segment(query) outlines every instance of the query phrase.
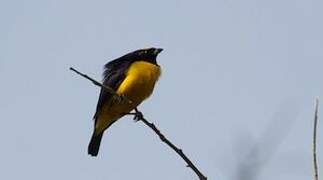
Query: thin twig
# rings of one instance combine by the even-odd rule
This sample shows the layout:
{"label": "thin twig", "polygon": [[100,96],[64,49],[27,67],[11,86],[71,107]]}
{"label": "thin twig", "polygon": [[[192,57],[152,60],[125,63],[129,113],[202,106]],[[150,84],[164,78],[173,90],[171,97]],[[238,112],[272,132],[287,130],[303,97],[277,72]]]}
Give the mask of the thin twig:
{"label": "thin twig", "polygon": [[145,119],[141,112],[136,108],[135,107],[136,114],[135,112],[135,116],[139,114],[142,114],[140,115],[139,115],[137,120],[141,120],[144,124],[151,128],[159,137],[161,140],[161,141],[165,143],[177,153],[187,164],[187,167],[191,168],[197,175],[198,176],[200,180],[207,180],[207,177],[202,174],[199,170],[192,162],[183,152],[183,150],[174,145],[172,142],[167,139],[153,123],[151,123]]}
{"label": "thin twig", "polygon": [[91,81],[94,85],[99,86],[103,88],[111,94],[115,96],[116,97],[117,97],[121,100],[125,101],[129,103],[131,103],[133,102],[124,96],[121,96],[115,92],[112,88],[101,83],[92,78],[87,75],[80,72],[72,67],[68,68],[73,71],[83,77]]}
{"label": "thin twig", "polygon": [[[149,127],[158,135],[162,142],[166,143],[166,144],[176,152],[187,164],[187,167],[191,168],[197,175],[198,176],[200,180],[207,180],[207,177],[202,174],[198,169],[186,155],[184,154],[182,149],[180,149],[177,147],[165,137],[155,125],[146,120],[141,112],[136,108],[135,109],[136,113],[125,113],[129,115],[134,115],[137,120],[141,120],[143,123]],[[70,68],[70,69],[83,77],[91,81],[92,81],[92,83],[105,89],[110,93],[120,98],[122,98],[126,100],[131,103],[131,101],[127,100],[126,97],[122,96],[121,96],[118,94],[111,88],[105,85],[104,85],[85,74],[82,73],[71,67]]]}
{"label": "thin twig", "polygon": [[313,139],[313,157],[314,173],[314,180],[318,180],[318,169],[317,154],[316,143],[317,145],[316,141],[317,137],[317,131],[318,115],[319,100],[320,99],[316,98],[315,103],[315,109],[314,122]]}

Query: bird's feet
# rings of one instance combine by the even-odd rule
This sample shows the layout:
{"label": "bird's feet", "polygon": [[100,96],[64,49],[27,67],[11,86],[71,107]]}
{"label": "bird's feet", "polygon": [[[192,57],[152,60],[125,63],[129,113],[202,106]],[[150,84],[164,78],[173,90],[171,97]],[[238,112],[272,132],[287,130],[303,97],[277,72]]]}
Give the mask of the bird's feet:
{"label": "bird's feet", "polygon": [[135,112],[122,113],[124,114],[122,115],[133,115],[134,116],[133,119],[136,123],[137,122],[144,119],[143,113],[141,112],[136,108],[135,107]]}
{"label": "bird's feet", "polygon": [[138,111],[134,113],[134,118],[132,119],[136,122],[137,122],[143,119],[143,115],[142,112]]}
{"label": "bird's feet", "polygon": [[114,103],[119,104],[127,102],[126,97],[122,94],[118,96],[116,95],[114,95],[113,98]]}
{"label": "bird's feet", "polygon": [[143,119],[143,113],[137,110],[137,108],[135,108],[135,111],[133,120],[136,122],[137,122]]}

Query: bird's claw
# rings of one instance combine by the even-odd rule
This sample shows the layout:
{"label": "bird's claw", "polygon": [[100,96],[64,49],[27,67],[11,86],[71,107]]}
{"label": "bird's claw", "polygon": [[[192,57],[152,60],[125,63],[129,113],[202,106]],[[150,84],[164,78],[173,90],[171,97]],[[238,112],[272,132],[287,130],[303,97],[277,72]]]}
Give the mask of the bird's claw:
{"label": "bird's claw", "polygon": [[118,95],[114,96],[114,102],[118,104],[126,102],[126,97],[122,94],[118,96],[116,96]]}
{"label": "bird's claw", "polygon": [[134,120],[136,122],[137,122],[143,119],[143,115],[142,112],[138,111],[136,111],[134,115],[133,121]]}

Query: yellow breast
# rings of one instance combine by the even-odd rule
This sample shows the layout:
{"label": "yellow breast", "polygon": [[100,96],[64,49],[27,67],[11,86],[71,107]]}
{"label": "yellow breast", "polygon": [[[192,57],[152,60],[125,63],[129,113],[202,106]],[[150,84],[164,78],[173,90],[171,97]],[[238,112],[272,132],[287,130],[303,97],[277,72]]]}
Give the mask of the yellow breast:
{"label": "yellow breast", "polygon": [[132,64],[127,71],[125,80],[122,82],[117,91],[118,94],[122,94],[131,100],[136,104],[140,104],[143,100],[150,96],[154,88],[155,84],[159,77],[161,73],[160,67],[156,65],[143,61],[139,61],[132,63]]}
{"label": "yellow breast", "polygon": [[143,100],[150,96],[154,88],[155,84],[159,77],[161,73],[160,67],[156,65],[143,61],[137,61],[131,65],[126,73],[126,77],[119,87],[116,92],[120,95],[124,95],[128,99],[132,101],[132,103],[106,103],[102,109],[96,123],[96,131],[101,132],[111,125],[115,121],[124,115],[124,113],[129,112],[139,105]]}

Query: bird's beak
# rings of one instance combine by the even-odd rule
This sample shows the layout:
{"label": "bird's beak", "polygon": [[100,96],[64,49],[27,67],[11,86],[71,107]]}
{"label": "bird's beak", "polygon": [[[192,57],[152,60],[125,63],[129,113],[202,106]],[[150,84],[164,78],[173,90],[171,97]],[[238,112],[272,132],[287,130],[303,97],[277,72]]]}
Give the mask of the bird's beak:
{"label": "bird's beak", "polygon": [[154,54],[158,55],[159,53],[163,51],[163,49],[161,48],[156,48],[154,52]]}

